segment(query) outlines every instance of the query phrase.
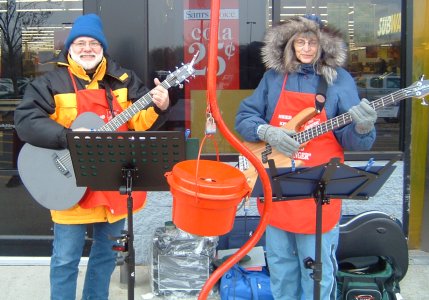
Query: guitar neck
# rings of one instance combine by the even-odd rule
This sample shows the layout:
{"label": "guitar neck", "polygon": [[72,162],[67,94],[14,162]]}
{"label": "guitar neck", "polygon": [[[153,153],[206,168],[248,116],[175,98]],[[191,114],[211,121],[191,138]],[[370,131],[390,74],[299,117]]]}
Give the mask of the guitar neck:
{"label": "guitar neck", "polygon": [[[147,107],[152,103],[152,98],[149,92],[136,101],[129,107],[121,112],[121,113],[117,115],[107,123],[98,129],[96,130],[99,131],[106,132],[111,131],[115,131],[129,120],[136,114]],[[161,84],[164,88],[169,89],[171,86],[166,79]]]}
{"label": "guitar neck", "polygon": [[[137,100],[130,106],[112,119],[107,123],[96,130],[99,131],[115,131],[129,120],[136,114],[140,111],[146,108],[151,104],[153,99],[149,92]],[[183,87],[182,82],[187,80],[190,76],[194,76],[195,70],[193,67],[199,53],[197,50],[197,52],[189,63],[184,65],[181,67],[176,69],[173,73],[169,73],[166,78],[160,85],[167,90],[172,87],[176,86]]]}
{"label": "guitar neck", "polygon": [[[297,133],[293,137],[298,143],[303,144],[323,134],[341,127],[348,124],[352,122],[351,116],[348,112],[328,120],[316,126],[307,129]],[[389,106],[406,98],[410,96],[404,91],[400,90],[395,92],[378,99],[370,103],[371,107],[376,110],[386,106]]]}

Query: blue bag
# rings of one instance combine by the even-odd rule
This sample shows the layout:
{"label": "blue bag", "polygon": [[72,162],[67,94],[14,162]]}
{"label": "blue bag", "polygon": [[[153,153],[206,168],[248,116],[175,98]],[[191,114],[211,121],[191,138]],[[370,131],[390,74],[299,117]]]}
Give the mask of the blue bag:
{"label": "blue bag", "polygon": [[260,271],[249,271],[236,264],[222,276],[220,284],[220,296],[222,300],[273,300],[273,298],[270,286],[270,279],[268,271],[265,267]]}

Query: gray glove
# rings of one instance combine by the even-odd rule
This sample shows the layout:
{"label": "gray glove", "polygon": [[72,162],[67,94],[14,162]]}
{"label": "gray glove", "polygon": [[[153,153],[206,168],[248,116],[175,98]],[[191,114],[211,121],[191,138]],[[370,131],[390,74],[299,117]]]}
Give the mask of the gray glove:
{"label": "gray glove", "polygon": [[353,106],[349,111],[350,116],[351,114],[352,119],[355,124],[355,129],[357,133],[361,134],[365,134],[370,132],[374,128],[374,124],[377,119],[377,114],[375,110],[371,107],[370,103],[367,99],[363,98],[362,99],[359,105]]}
{"label": "gray glove", "polygon": [[279,151],[288,157],[292,157],[294,153],[298,151],[301,145],[291,137],[295,132],[295,131],[269,125],[265,124],[260,127],[257,133],[259,138],[274,147]]}

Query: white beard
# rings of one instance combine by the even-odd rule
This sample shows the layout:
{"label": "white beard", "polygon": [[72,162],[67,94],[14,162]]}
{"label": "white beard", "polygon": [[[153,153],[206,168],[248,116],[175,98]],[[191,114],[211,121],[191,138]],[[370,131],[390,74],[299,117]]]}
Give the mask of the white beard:
{"label": "white beard", "polygon": [[81,59],[81,55],[82,56],[88,55],[88,54],[76,54],[70,46],[69,53],[70,55],[73,60],[83,67],[84,70],[90,70],[95,69],[102,60],[103,56],[103,50],[101,50],[99,54],[90,54],[89,55],[93,55],[95,59],[90,61],[85,60]]}

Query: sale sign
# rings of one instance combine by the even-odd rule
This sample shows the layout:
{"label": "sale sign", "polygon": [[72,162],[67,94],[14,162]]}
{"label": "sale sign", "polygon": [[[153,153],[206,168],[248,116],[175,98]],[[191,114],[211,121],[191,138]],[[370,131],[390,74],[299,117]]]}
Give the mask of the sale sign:
{"label": "sale sign", "polygon": [[[187,0],[184,7],[184,55],[185,61],[191,60],[195,53],[199,52],[196,62],[196,78],[190,82],[188,86],[192,89],[206,89],[205,77],[207,73],[207,68],[210,28],[210,0]],[[239,89],[239,12],[237,0],[231,1],[222,1],[218,32],[218,59],[217,81],[219,89]]]}
{"label": "sale sign", "polygon": [[[190,100],[190,90],[206,90],[206,82],[210,29],[210,18],[211,14],[210,7],[210,0],[186,0],[184,6],[184,61],[190,61],[196,53],[198,53],[194,67],[196,71],[195,76],[186,86],[185,97]],[[239,12],[237,0],[231,0],[227,1],[222,1],[219,19],[218,36],[218,55],[217,60],[218,64],[217,71],[217,89],[239,89]],[[185,110],[189,112],[189,107]]]}

